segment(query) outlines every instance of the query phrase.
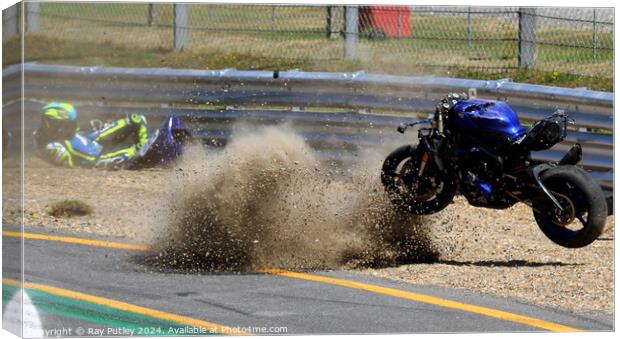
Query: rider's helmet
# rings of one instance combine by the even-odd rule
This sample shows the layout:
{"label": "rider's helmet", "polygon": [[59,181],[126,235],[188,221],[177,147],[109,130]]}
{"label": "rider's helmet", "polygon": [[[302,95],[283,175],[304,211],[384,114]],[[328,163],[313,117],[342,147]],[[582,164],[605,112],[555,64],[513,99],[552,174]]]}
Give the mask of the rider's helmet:
{"label": "rider's helmet", "polygon": [[41,125],[36,133],[37,143],[41,146],[53,141],[60,141],[70,139],[74,136],[77,130],[77,112],[73,105],[69,103],[59,102],[51,102],[43,107],[43,111],[41,121]]}

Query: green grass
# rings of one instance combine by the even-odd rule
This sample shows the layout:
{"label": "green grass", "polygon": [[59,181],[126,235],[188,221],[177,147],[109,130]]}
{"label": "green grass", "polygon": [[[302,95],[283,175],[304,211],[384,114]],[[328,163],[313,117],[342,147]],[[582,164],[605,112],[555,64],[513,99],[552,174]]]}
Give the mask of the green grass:
{"label": "green grass", "polygon": [[[188,8],[190,13],[189,20],[189,27],[218,27],[228,29],[277,29],[306,30],[324,30],[326,8],[315,6],[276,6],[264,5],[226,5],[190,4]],[[111,22],[137,24],[146,24],[148,20],[148,3],[48,3],[41,6],[42,15],[60,19],[71,19],[76,18],[87,21],[107,20]],[[158,25],[168,26],[172,25],[173,17],[172,13],[173,9],[172,4],[157,4],[156,8],[159,13]]]}
{"label": "green grass", "polygon": [[[402,63],[396,63],[393,69],[386,69],[385,65],[365,64],[359,61],[332,60],[324,61],[299,58],[282,58],[256,53],[229,52],[205,49],[192,49],[180,52],[175,52],[162,48],[131,48],[125,45],[106,42],[102,44],[93,42],[78,42],[49,38],[45,36],[29,34],[25,40],[25,60],[56,64],[81,65],[98,65],[128,67],[163,67],[205,69],[219,69],[228,68],[265,70],[282,69],[302,69],[308,71],[355,71],[361,69],[377,72],[383,72],[402,75]],[[579,76],[560,71],[521,70],[517,69],[505,70],[479,69],[472,67],[441,67],[418,67],[414,70],[422,74],[427,72],[438,75],[489,80],[511,78],[515,81],[566,87],[588,87],[595,90],[613,91],[613,78],[598,76]],[[19,39],[13,39],[5,43],[3,50],[3,66],[19,62]],[[480,63],[488,62],[481,58]]]}
{"label": "green grass", "polygon": [[597,76],[581,76],[553,71],[523,70],[519,69],[502,71],[495,73],[486,72],[474,69],[456,68],[452,70],[455,77],[488,80],[493,80],[510,78],[515,82],[542,84],[552,86],[575,88],[580,87],[586,87],[595,90],[613,92],[613,79]]}
{"label": "green grass", "polygon": [[[129,5],[122,3],[43,3],[40,7],[42,16],[54,18],[54,22],[62,22],[62,18],[79,18],[87,20],[98,20],[105,19],[113,22],[132,23],[146,23],[148,11],[148,5],[145,3],[137,3]],[[167,10],[161,18],[168,22],[172,21],[171,6],[165,6]]]}
{"label": "green grass", "polygon": [[[147,27],[148,3],[43,3],[40,34],[27,34],[25,48],[26,60],[60,64],[213,69],[233,67],[240,69],[291,69],[334,71],[354,71],[362,69],[371,72],[405,75],[454,75],[471,78],[493,79],[510,77],[515,80],[563,86],[613,90],[613,33],[597,32],[597,56],[591,51],[592,33],[589,29],[543,28],[537,30],[538,45],[536,62],[532,71],[518,70],[517,21],[515,16],[502,20],[487,15],[473,15],[470,28],[473,40],[468,42],[466,17],[446,17],[413,11],[411,15],[411,38],[372,40],[362,37],[359,43],[357,60],[343,60],[343,38],[329,39],[325,37],[325,8],[320,6],[298,6],[191,4],[189,8],[190,44],[181,52],[172,52],[172,4],[157,4],[160,14],[155,26]],[[18,62],[19,45],[13,40],[4,43],[4,65]],[[341,10],[337,20],[342,25]]]}
{"label": "green grass", "polygon": [[[46,63],[76,65],[98,65],[132,67],[176,67],[202,69],[219,69],[232,67],[242,69],[272,69],[279,68],[286,69],[310,67],[310,62],[304,59],[290,60],[249,54],[210,52],[202,52],[198,50],[192,50],[181,52],[175,52],[160,48],[153,49],[133,48],[108,42],[101,44],[90,42],[79,43],[57,39],[52,39],[37,35],[29,35],[25,40],[25,61],[36,61]],[[19,50],[19,39],[14,39],[5,44],[3,51],[3,66],[19,62],[19,54],[14,52]]]}

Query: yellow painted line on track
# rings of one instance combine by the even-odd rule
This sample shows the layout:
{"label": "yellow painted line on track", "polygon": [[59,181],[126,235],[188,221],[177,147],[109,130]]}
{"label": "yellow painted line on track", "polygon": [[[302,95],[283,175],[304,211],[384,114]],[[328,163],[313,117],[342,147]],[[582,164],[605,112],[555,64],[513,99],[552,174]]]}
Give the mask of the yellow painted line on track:
{"label": "yellow painted line on track", "polygon": [[576,328],[539,319],[499,310],[455,301],[412,292],[394,289],[376,285],[343,279],[311,274],[294,272],[276,269],[265,269],[260,272],[281,276],[329,284],[371,292],[415,301],[482,315],[508,321],[527,325],[551,331],[564,332],[569,332],[582,331]]}
{"label": "yellow painted line on track", "polygon": [[[336,285],[415,301],[463,311],[487,316],[499,319],[531,326],[551,331],[564,332],[570,332],[581,331],[580,329],[535,318],[504,311],[481,306],[469,304],[422,294],[374,285],[355,281],[312,274],[302,273],[276,269],[264,269],[258,271],[265,273],[299,279]],[[91,246],[95,246],[129,250],[144,251],[148,249],[148,247],[140,245],[125,243],[104,241],[79,238],[30,233],[26,233],[7,231],[2,231],[3,236],[18,237],[23,237],[28,239],[32,239],[73,243]],[[140,306],[129,305],[136,307]]]}
{"label": "yellow painted line on track", "polygon": [[2,231],[2,236],[17,237],[21,238],[22,236],[27,239],[31,239],[62,242],[79,244],[91,246],[104,247],[119,249],[142,251],[148,250],[146,246],[126,243],[114,242],[71,237],[59,236],[55,236],[43,234],[27,233],[8,231]]}
{"label": "yellow painted line on track", "polygon": [[[101,305],[120,310],[134,313],[164,320],[171,321],[194,327],[198,327],[214,331],[221,334],[232,335],[251,335],[250,333],[222,325],[193,318],[161,311],[115,300],[91,295],[75,291],[64,289],[42,284],[29,282],[25,282],[23,287],[30,289],[41,291],[59,296],[80,300]],[[5,284],[21,287],[22,285],[19,281],[3,277],[2,282]]]}

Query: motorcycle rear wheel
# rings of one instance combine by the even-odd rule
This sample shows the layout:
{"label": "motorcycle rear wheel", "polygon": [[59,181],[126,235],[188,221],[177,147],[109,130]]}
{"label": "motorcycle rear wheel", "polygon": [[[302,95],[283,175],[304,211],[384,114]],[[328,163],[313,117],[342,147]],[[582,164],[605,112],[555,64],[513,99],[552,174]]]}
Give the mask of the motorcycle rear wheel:
{"label": "motorcycle rear wheel", "polygon": [[[572,165],[564,165],[555,167],[544,172],[541,177],[542,182],[566,210],[562,213],[556,208],[557,217],[553,217],[541,211],[534,211],[534,216],[541,231],[551,240],[558,245],[569,248],[579,248],[587,246],[598,238],[603,231],[607,214],[607,205],[602,190],[589,174],[582,169]],[[547,201],[544,205],[554,208]]]}
{"label": "motorcycle rear wheel", "polygon": [[[415,152],[415,147],[410,145],[406,145],[398,148],[389,154],[384,161],[382,168],[381,177],[382,183],[389,195],[391,202],[400,208],[417,215],[424,215],[436,213],[444,209],[453,199],[456,193],[457,187],[454,179],[439,170],[429,161],[425,170],[426,175],[422,178],[416,178],[419,167],[419,160],[414,156]],[[417,189],[412,186],[418,185]]]}

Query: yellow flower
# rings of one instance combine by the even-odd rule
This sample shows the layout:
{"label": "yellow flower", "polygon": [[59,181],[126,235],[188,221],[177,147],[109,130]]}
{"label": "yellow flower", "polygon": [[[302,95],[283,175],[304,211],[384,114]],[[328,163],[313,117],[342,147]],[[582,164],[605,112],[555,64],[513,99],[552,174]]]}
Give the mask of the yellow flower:
{"label": "yellow flower", "polygon": [[554,70],[551,74],[552,80],[557,80],[558,76],[559,76],[559,72],[558,72]]}

